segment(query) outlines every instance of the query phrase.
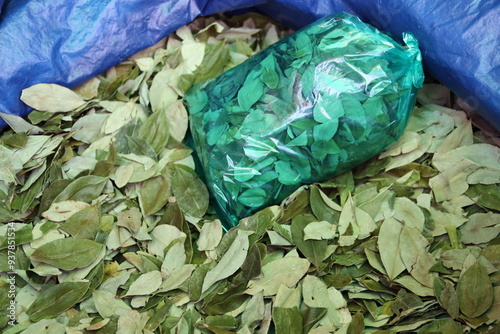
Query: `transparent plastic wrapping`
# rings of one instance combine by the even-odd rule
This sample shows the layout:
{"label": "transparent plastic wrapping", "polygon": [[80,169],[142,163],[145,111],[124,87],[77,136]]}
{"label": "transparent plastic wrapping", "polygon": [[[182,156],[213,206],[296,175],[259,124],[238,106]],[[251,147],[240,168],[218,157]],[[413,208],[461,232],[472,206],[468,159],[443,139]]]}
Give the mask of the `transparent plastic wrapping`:
{"label": "transparent plastic wrapping", "polygon": [[279,203],[301,185],[322,181],[351,169],[372,157],[397,141],[403,132],[414,107],[416,94],[423,81],[421,57],[417,42],[411,34],[404,34],[405,47],[351,14],[341,13],[325,17],[285,38],[244,62],[215,78],[196,85],[184,97],[190,113],[190,127],[209,187],[217,202],[220,217],[227,227],[236,225],[238,220],[266,206]]}

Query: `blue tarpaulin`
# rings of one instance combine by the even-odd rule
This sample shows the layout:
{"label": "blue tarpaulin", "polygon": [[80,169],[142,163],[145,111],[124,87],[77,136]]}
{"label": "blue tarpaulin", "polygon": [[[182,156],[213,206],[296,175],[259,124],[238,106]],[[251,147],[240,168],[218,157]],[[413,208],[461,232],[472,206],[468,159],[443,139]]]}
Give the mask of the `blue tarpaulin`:
{"label": "blue tarpaulin", "polygon": [[22,89],[38,83],[55,83],[73,88],[141,50],[152,45],[168,34],[199,16],[240,9],[253,10],[270,16],[293,28],[298,28],[328,14],[343,11],[357,15],[364,21],[399,38],[404,31],[411,31],[419,41],[426,71],[465,100],[500,131],[500,15],[500,0],[474,0],[466,2],[450,0],[437,1],[431,0],[410,1],[398,0],[237,0],[233,1],[205,0],[0,0],[0,112],[26,116],[30,110],[20,99]]}

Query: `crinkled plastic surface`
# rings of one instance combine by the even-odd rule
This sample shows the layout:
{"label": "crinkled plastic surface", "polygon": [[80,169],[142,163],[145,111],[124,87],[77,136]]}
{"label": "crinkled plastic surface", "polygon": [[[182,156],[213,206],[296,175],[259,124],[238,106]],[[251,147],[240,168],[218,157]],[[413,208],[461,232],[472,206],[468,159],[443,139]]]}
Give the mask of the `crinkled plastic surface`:
{"label": "crinkled plastic surface", "polygon": [[196,148],[204,169],[208,185],[221,211],[219,216],[223,222],[235,226],[239,220],[269,205],[277,204],[303,184],[325,180],[355,167],[396,142],[402,134],[414,107],[417,88],[421,87],[423,80],[421,57],[416,40],[409,34],[404,35],[408,50],[386,35],[345,12],[321,19],[274,44],[255,56],[215,78],[193,86],[184,97],[190,113],[190,125]]}
{"label": "crinkled plastic surface", "polygon": [[[465,2],[452,0],[435,1],[431,0],[410,1],[398,0],[269,0],[237,0],[233,1],[211,0],[138,0],[134,1],[118,0],[0,0],[1,7],[0,20],[0,86],[0,112],[22,115],[29,113],[29,108],[20,101],[21,90],[34,84],[44,82],[74,87],[154,43],[181,26],[191,21],[197,16],[244,8],[255,10],[275,18],[295,29],[326,15],[340,11],[347,11],[382,30],[400,37],[402,32],[411,31],[419,41],[426,70],[464,99],[500,130],[500,57],[499,52],[500,2],[496,0],[474,0]],[[5,125],[0,119],[0,127]]]}

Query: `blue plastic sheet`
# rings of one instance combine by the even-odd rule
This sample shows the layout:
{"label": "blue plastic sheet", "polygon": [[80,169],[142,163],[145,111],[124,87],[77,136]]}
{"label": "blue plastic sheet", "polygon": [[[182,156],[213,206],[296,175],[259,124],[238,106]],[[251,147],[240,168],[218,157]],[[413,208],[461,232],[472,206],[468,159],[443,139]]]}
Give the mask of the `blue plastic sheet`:
{"label": "blue plastic sheet", "polygon": [[452,0],[422,0],[416,1],[394,0],[236,0],[232,1],[212,0],[5,0],[0,1],[0,112],[25,116],[31,110],[19,100],[22,89],[41,82],[59,84],[72,88],[152,44],[199,16],[240,9],[254,10],[270,16],[293,28],[299,28],[327,14],[344,11],[357,15],[364,21],[401,38],[401,32],[410,31],[419,39],[426,71],[455,92],[475,108],[494,126],[500,131],[500,0],[474,0],[465,2]]}

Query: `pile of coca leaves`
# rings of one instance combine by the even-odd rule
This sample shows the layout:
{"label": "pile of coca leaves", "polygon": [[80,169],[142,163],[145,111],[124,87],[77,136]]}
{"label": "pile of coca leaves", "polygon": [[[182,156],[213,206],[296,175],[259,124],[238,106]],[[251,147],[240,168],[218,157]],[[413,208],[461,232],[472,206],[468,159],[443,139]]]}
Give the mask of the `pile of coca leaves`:
{"label": "pile of coca leaves", "polygon": [[[500,137],[481,120],[472,121],[470,109],[438,83],[427,83],[419,93],[418,105],[402,138],[393,146],[365,164],[326,182],[303,186],[279,205],[268,207],[245,219],[226,233],[209,204],[209,192],[195,169],[192,149],[185,144],[189,118],[181,98],[194,82],[217,76],[285,36],[289,32],[265,17],[253,15],[229,19],[219,16],[201,18],[73,91],[53,84],[38,84],[23,91],[22,100],[35,109],[26,119],[6,114],[0,115],[11,127],[3,130],[0,140],[0,270],[0,327],[3,333],[102,333],[317,333],[496,333],[500,318]],[[14,297],[17,320],[10,322],[8,306]],[[8,277],[15,275],[15,293],[12,292]]]}

